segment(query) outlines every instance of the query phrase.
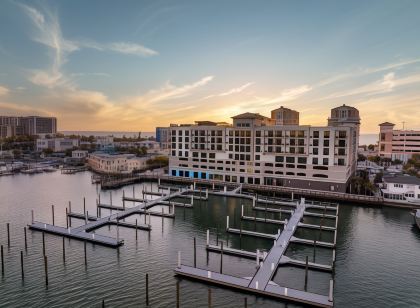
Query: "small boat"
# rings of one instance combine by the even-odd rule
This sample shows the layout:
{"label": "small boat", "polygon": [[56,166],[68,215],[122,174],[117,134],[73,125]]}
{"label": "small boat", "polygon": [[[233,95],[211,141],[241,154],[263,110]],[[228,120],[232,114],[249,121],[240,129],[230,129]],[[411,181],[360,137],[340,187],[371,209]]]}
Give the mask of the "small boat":
{"label": "small boat", "polygon": [[0,171],[0,176],[4,176],[13,175],[13,172],[8,171],[4,170],[6,171]]}
{"label": "small boat", "polygon": [[[32,174],[39,173],[39,170],[35,168],[30,168],[28,169],[23,169],[22,168],[21,173],[26,174]],[[42,170],[41,171],[42,173]]]}
{"label": "small boat", "polygon": [[414,221],[418,228],[420,229],[420,209],[415,209],[417,210],[414,210],[412,214],[414,217]]}

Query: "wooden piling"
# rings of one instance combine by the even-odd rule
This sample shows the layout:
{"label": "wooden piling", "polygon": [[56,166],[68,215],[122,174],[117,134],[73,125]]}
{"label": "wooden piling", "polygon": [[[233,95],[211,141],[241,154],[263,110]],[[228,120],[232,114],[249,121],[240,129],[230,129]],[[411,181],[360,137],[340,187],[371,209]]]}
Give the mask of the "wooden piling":
{"label": "wooden piling", "polygon": [[305,269],[305,281],[304,290],[307,291],[308,274],[308,256],[306,256]]}
{"label": "wooden piling", "polygon": [[149,276],[147,272],[146,275],[146,305],[149,306]]}
{"label": "wooden piling", "polygon": [[48,271],[47,256],[44,255],[44,264],[45,280],[45,284],[47,288],[49,283],[48,278]]}
{"label": "wooden piling", "polygon": [[21,277],[23,281],[24,279],[24,270],[23,255],[23,251],[20,251],[21,267]]}
{"label": "wooden piling", "polygon": [[135,228],[136,234],[136,241],[138,238],[138,222],[136,218],[135,224],[136,224]]}
{"label": "wooden piling", "polygon": [[63,256],[63,263],[67,262],[66,261],[65,245],[65,238],[63,235],[62,240]]}
{"label": "wooden piling", "polygon": [[86,245],[87,247],[86,242],[86,241],[84,241],[84,258],[85,266],[87,266],[87,252]]}
{"label": "wooden piling", "polygon": [[31,219],[33,225],[34,222],[34,210],[31,210]]}
{"label": "wooden piling", "polygon": [[27,236],[26,227],[24,227],[24,238],[25,252],[27,249]]}
{"label": "wooden piling", "polygon": [[7,239],[8,247],[10,247],[10,225],[11,224],[7,223]]}
{"label": "wooden piling", "polygon": [[83,212],[85,216],[86,214],[86,201],[84,196],[83,201]]}
{"label": "wooden piling", "polygon": [[193,246],[194,250],[194,268],[196,268],[196,239],[195,236],[193,242],[194,244],[194,248]]}
{"label": "wooden piling", "polygon": [[3,245],[1,245],[0,247],[1,263],[2,275],[3,277],[5,272],[4,269],[4,254]]}
{"label": "wooden piling", "polygon": [[123,189],[123,209],[125,209],[125,192]]}
{"label": "wooden piling", "polygon": [[66,210],[66,227],[68,230],[69,225],[68,222],[69,218],[68,213],[68,209],[66,208],[65,212]]}
{"label": "wooden piling", "polygon": [[221,243],[221,252],[220,267],[220,272],[222,275],[223,271],[223,240]]}
{"label": "wooden piling", "polygon": [[315,259],[316,255],[315,257],[316,253],[316,242],[318,241],[314,240],[313,249],[313,261],[315,264]]}
{"label": "wooden piling", "polygon": [[54,215],[55,217],[54,212],[54,205],[51,205],[52,215],[52,225],[55,225],[55,218]]}
{"label": "wooden piling", "polygon": [[212,304],[211,299],[211,290],[212,289],[208,288],[208,307],[211,308]]}
{"label": "wooden piling", "polygon": [[[68,210],[70,214],[72,212],[71,207],[71,201],[69,201],[69,207]],[[68,226],[71,227],[72,226],[71,223],[71,217],[69,217],[68,220]]]}
{"label": "wooden piling", "polygon": [[46,233],[42,232],[42,238],[43,252],[43,256],[47,255],[46,254],[45,239],[45,234]]}
{"label": "wooden piling", "polygon": [[179,281],[177,281],[176,284],[176,307],[179,308],[180,308],[180,288]]}

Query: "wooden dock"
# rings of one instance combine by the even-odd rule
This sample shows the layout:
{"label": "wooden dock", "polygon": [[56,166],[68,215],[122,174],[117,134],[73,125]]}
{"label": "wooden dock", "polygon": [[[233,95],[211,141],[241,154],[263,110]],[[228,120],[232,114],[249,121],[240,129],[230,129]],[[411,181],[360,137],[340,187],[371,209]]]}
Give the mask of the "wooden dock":
{"label": "wooden dock", "polygon": [[[309,244],[324,247],[334,248],[336,240],[336,228],[334,228],[335,234],[335,238],[334,243],[329,243],[317,241],[312,241],[295,237],[294,234],[298,227],[308,227],[312,228],[312,225],[302,224],[301,221],[305,213],[306,205],[303,198],[300,203],[296,205],[295,210],[290,211],[292,215],[285,223],[283,231],[276,234],[268,234],[246,230],[229,228],[229,216],[227,219],[227,231],[233,233],[244,235],[255,236],[274,240],[274,244],[268,253],[261,256],[257,251],[256,253],[230,248],[228,247],[224,248],[209,244],[209,233],[207,233],[207,241],[206,250],[211,251],[234,255],[241,257],[256,259],[260,265],[252,278],[241,278],[188,266],[182,265],[179,255],[178,265],[175,270],[175,274],[203,281],[246,291],[258,294],[270,296],[304,304],[320,307],[333,307],[333,280],[330,280],[330,290],[328,296],[316,294],[305,291],[297,290],[280,286],[273,282],[272,279],[276,272],[278,267],[287,264],[323,271],[332,271],[333,266],[295,260],[285,256],[289,243],[294,242],[304,244]],[[244,216],[242,211],[241,219],[256,220],[256,218]],[[317,228],[322,230],[322,226],[317,226]],[[265,222],[265,219],[261,219],[260,222]],[[275,222],[280,225],[280,220]]]}

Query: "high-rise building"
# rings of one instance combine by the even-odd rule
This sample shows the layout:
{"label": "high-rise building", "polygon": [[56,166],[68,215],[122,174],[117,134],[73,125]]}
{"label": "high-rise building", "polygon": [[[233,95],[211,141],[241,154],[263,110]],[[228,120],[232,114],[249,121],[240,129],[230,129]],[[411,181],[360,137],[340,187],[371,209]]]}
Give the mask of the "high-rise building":
{"label": "high-rise building", "polygon": [[0,137],[2,138],[11,137],[19,135],[52,135],[57,133],[57,119],[54,117],[49,117],[29,116],[25,117],[7,116],[0,116]]}
{"label": "high-rise building", "polygon": [[234,116],[232,125],[216,123],[208,121],[200,121],[193,125],[170,126],[170,148],[169,173],[173,176],[218,180],[227,182],[282,186],[320,190],[345,192],[350,178],[356,169],[360,119],[358,109],[344,105],[331,110],[328,126],[298,125],[298,112],[285,108],[274,109],[270,118],[254,113],[246,113]]}
{"label": "high-rise building", "polygon": [[414,154],[420,154],[420,130],[404,130],[406,129],[398,130],[394,129],[395,124],[388,122],[383,123],[379,124],[380,128],[379,139],[379,156],[389,158],[393,160],[397,159],[406,162]]}

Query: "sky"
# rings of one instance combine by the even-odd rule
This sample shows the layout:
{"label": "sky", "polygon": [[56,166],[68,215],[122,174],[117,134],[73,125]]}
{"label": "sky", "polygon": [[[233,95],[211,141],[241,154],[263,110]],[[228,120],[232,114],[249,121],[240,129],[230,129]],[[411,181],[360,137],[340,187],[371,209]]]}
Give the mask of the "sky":
{"label": "sky", "polygon": [[45,115],[58,117],[58,130],[133,131],[154,131],[156,126],[167,126],[171,123],[192,123],[196,120],[231,121],[230,117],[243,112],[256,112],[269,117],[270,110],[284,106],[300,111],[300,124],[325,125],[331,108],[344,104],[358,108],[362,119],[361,133],[376,133],[380,122],[389,121],[410,129],[420,128],[420,1],[414,0],[294,1],[233,1],[216,0],[212,1],[127,1],[86,1],[82,0],[32,1],[2,0],[0,4],[0,115]]}

